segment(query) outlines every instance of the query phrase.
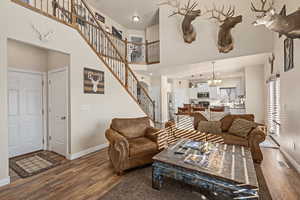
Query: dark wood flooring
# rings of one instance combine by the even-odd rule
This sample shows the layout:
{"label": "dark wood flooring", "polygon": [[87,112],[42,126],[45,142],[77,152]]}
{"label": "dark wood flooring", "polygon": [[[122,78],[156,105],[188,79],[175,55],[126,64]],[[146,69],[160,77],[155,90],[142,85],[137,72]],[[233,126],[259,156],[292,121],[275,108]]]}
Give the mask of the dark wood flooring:
{"label": "dark wood flooring", "polygon": [[[120,182],[122,178],[114,174],[113,170],[107,155],[107,150],[102,150],[73,161],[63,160],[63,164],[55,168],[49,170],[41,174],[25,179],[15,177],[14,182],[10,185],[0,188],[0,200],[97,200],[104,194]],[[282,163],[287,162],[278,149],[267,149],[263,148],[264,160],[262,164],[262,169],[271,194],[274,200],[300,200],[300,176],[293,168],[289,168]]]}

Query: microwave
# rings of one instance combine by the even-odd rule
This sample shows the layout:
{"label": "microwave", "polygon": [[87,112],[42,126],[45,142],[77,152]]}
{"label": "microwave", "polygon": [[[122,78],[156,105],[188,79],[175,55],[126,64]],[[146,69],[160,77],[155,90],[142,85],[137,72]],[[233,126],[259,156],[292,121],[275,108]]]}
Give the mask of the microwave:
{"label": "microwave", "polygon": [[197,93],[197,98],[209,98],[210,97],[209,92],[201,92]]}

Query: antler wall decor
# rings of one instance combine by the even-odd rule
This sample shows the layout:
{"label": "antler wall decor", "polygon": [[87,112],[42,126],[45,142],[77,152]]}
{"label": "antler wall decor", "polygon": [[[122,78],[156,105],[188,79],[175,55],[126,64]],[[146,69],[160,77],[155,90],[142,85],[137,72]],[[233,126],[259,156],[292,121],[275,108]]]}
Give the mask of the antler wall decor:
{"label": "antler wall decor", "polygon": [[40,31],[38,29],[34,24],[31,24],[32,29],[33,29],[38,36],[39,40],[42,42],[46,42],[50,41],[51,37],[54,33],[54,32],[55,31],[51,30],[44,34]]}
{"label": "antler wall decor", "polygon": [[[274,6],[274,2],[273,0],[269,2],[267,1],[269,0],[261,0],[261,8],[256,8],[253,2],[251,2],[251,10],[256,13],[260,13],[255,17],[257,17],[256,21],[252,24],[256,25],[263,25],[270,30],[279,33],[279,38],[283,35],[287,36],[286,37],[295,39],[296,38],[300,39],[300,8],[296,11],[295,12],[290,14],[291,15],[286,15],[286,5],[284,5],[284,6],[279,14],[276,13]],[[267,3],[269,4],[268,8],[266,8]]]}
{"label": "antler wall decor", "polygon": [[231,33],[231,29],[235,27],[238,24],[242,22],[242,17],[241,15],[237,16],[235,16],[235,7],[230,6],[227,12],[225,12],[225,6],[218,10],[214,4],[214,8],[210,10],[207,10],[207,13],[211,13],[211,15],[210,19],[215,19],[221,24],[219,28],[218,39],[218,46],[219,52],[223,53],[227,53],[234,49],[233,38]]}
{"label": "antler wall decor", "polygon": [[184,17],[183,21],[182,22],[182,28],[184,41],[187,43],[191,43],[196,40],[197,33],[196,33],[195,29],[192,24],[192,23],[196,18],[201,16],[201,12],[202,13],[200,9],[196,9],[198,5],[198,2],[196,1],[192,3],[191,4],[191,0],[189,0],[187,4],[183,7],[181,7],[180,0],[167,0],[167,1],[160,4],[161,5],[168,5],[177,9],[173,12],[169,17],[177,15],[180,15]]}

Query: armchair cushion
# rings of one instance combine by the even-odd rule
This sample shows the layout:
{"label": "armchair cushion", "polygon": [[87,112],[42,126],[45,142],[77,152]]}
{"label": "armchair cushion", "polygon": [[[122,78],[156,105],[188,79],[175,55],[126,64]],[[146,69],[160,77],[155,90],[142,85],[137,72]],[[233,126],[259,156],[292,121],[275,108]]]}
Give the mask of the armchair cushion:
{"label": "armchair cushion", "polygon": [[139,138],[130,139],[129,142],[129,157],[138,157],[146,155],[151,154],[158,151],[158,147],[156,143],[145,137],[141,137]]}
{"label": "armchair cushion", "polygon": [[112,120],[111,127],[114,130],[118,132],[122,135],[128,139],[130,139],[144,136],[147,128],[150,127],[150,120],[148,117],[145,117],[141,118],[128,118],[124,119],[116,118]]}
{"label": "armchair cushion", "polygon": [[254,115],[250,114],[234,115],[229,115],[231,114],[227,115],[220,120],[222,123],[222,127],[221,127],[223,132],[227,132],[231,126],[234,120],[237,119],[243,119],[254,122]]}
{"label": "armchair cushion", "polygon": [[156,143],[157,143],[158,137],[161,130],[153,127],[148,127],[146,130],[146,132],[145,137]]}

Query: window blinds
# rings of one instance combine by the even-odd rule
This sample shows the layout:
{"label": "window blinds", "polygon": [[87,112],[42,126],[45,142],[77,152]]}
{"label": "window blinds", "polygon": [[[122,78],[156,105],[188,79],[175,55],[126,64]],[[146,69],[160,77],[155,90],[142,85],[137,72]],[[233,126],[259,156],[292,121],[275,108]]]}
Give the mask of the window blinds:
{"label": "window blinds", "polygon": [[279,76],[278,76],[271,78],[268,83],[268,89],[269,93],[268,98],[268,125],[269,133],[279,135],[280,133],[280,80]]}

